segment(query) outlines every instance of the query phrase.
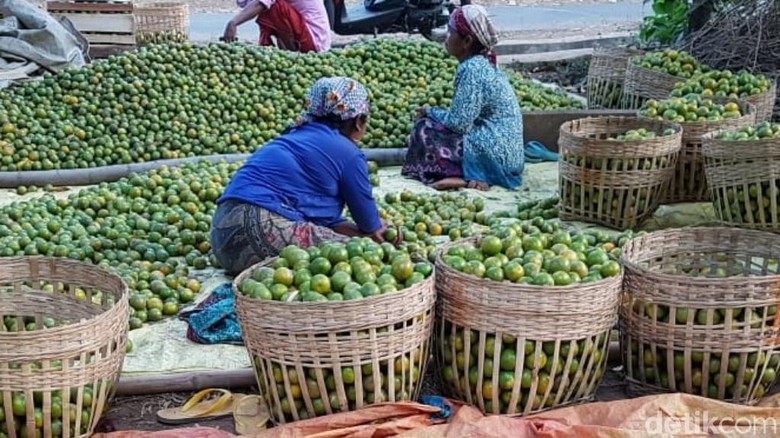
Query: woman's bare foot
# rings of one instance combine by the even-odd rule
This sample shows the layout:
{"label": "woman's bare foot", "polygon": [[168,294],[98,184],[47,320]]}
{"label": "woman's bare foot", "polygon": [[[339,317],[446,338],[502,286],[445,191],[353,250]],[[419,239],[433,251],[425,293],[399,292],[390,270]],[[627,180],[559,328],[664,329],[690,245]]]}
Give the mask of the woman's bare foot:
{"label": "woman's bare foot", "polygon": [[468,188],[483,191],[489,191],[490,187],[487,183],[480,181],[465,181],[464,179],[455,177],[450,177],[437,181],[429,186],[439,191],[452,190],[464,188]]}
{"label": "woman's bare foot", "polygon": [[467,188],[475,189],[477,190],[484,191],[488,191],[490,190],[490,186],[486,183],[485,182],[472,180],[467,183]]}
{"label": "woman's bare foot", "polygon": [[455,177],[448,177],[435,182],[430,185],[431,188],[442,191],[458,189],[467,187],[467,183],[464,179]]}

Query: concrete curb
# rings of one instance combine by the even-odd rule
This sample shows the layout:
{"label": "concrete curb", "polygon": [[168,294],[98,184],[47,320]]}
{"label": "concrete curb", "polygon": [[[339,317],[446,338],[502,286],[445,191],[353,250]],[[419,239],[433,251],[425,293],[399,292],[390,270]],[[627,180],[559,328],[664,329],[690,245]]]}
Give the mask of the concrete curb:
{"label": "concrete curb", "polygon": [[635,33],[628,32],[605,35],[598,37],[578,37],[543,40],[511,40],[500,43],[495,50],[498,56],[507,55],[536,54],[541,53],[561,51],[569,51],[587,49],[591,49],[597,46],[609,47],[628,44],[632,42],[636,37]]}
{"label": "concrete curb", "polygon": [[585,49],[567,50],[528,54],[506,55],[498,56],[498,63],[504,65],[516,63],[525,64],[547,62],[554,62],[579,58],[593,55],[594,48],[587,48]]}

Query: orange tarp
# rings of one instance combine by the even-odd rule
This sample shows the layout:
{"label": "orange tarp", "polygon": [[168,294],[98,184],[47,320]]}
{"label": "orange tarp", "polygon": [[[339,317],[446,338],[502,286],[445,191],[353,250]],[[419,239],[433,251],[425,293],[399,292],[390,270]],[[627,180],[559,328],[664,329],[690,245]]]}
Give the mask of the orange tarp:
{"label": "orange tarp", "polygon": [[[453,401],[454,413],[447,423],[436,424],[431,415],[440,412],[438,408],[416,403],[390,403],[371,406],[358,411],[305,420],[266,430],[258,438],[381,438],[393,436],[404,438],[602,438],[646,438],[662,436],[684,438],[709,436],[767,438],[780,436],[780,396],[766,398],[759,407],[740,406],[685,394],[667,394],[609,402],[600,402],[563,408],[523,418],[482,415],[477,409]],[[134,438],[143,436],[153,438],[228,438],[234,435],[212,429],[192,428],[161,432],[118,432],[94,435],[98,438]]]}

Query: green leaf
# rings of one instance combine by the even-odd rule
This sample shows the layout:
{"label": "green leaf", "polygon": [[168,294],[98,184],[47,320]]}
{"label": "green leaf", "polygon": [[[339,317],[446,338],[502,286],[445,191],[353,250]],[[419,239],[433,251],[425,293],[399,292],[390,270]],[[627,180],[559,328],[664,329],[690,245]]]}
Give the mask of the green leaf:
{"label": "green leaf", "polygon": [[676,5],[680,0],[655,0],[653,5],[653,9],[654,13],[659,14],[668,14],[672,12]]}

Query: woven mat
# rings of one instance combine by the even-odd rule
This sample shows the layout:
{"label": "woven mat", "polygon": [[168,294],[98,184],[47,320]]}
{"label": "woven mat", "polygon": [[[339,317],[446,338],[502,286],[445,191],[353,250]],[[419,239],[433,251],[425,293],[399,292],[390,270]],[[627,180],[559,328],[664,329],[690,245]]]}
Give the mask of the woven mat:
{"label": "woven mat", "polygon": [[[156,324],[151,324],[129,333],[135,348],[126,358],[123,371],[124,376],[132,376],[176,373],[196,371],[231,370],[249,367],[250,361],[243,347],[227,345],[201,345],[190,342],[186,337],[187,323],[174,319],[169,319]],[[542,199],[555,195],[557,188],[558,168],[557,163],[528,164],[525,171],[523,188],[516,192],[495,188],[486,193],[468,189],[469,195],[485,198],[487,212],[515,209],[518,202],[535,199]],[[714,212],[711,204],[679,204],[670,206],[662,206],[643,228],[649,230],[665,228],[707,224],[714,220]],[[381,185],[375,190],[378,197],[390,192],[398,192],[404,190],[435,192],[421,184],[401,177],[399,166],[380,169]],[[218,286],[229,279],[214,268],[197,272],[198,277],[203,283],[203,291],[198,298],[199,302]],[[19,197],[13,190],[0,190],[0,207],[16,201],[33,199],[42,196],[42,191]],[[576,222],[570,224],[579,229],[594,228],[612,231],[605,228]],[[64,192],[57,193],[56,197],[65,197],[86,187],[76,187]]]}

